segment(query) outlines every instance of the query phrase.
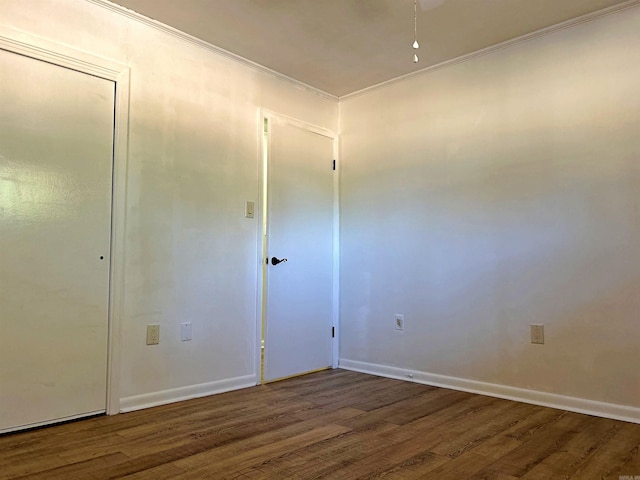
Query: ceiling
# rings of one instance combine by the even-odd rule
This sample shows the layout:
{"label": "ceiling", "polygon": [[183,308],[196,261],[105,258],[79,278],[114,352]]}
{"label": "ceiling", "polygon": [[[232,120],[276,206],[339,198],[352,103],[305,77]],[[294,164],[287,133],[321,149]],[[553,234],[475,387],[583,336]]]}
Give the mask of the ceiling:
{"label": "ceiling", "polygon": [[624,0],[418,0],[418,17],[419,63],[413,64],[413,0],[111,0],[115,3],[328,93],[339,97],[417,70],[436,64],[611,6],[628,3]]}

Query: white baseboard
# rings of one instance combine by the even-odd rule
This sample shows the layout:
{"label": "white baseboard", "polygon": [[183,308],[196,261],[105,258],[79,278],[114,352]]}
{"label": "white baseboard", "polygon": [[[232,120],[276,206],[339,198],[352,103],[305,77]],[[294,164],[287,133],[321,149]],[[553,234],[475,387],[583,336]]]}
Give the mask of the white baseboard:
{"label": "white baseboard", "polygon": [[165,390],[151,393],[127,397],[120,399],[120,412],[123,413],[166,404],[187,400],[254,386],[258,383],[257,377],[254,375],[243,376],[211,382]]}
{"label": "white baseboard", "polygon": [[640,424],[640,408],[636,407],[601,402],[579,398],[544,392],[454,377],[447,376],[377,364],[340,358],[339,363],[339,368],[380,376],[414,382],[439,387],[511,400],[559,409]]}
{"label": "white baseboard", "polygon": [[37,422],[29,424],[21,425],[5,428],[0,428],[0,435],[7,433],[11,433],[40,427],[54,425],[59,424],[66,422],[94,416],[104,414],[106,410],[97,410],[99,411],[88,412],[75,415]]}

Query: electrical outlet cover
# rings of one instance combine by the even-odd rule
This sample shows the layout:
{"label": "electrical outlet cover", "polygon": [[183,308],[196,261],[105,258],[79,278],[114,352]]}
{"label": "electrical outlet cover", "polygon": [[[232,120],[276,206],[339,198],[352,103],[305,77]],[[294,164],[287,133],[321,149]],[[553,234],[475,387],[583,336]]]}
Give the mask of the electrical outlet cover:
{"label": "electrical outlet cover", "polygon": [[530,324],[531,342],[533,344],[544,344],[544,325],[540,324]]}
{"label": "electrical outlet cover", "polygon": [[181,323],[181,340],[184,341],[188,341],[192,340],[192,326],[191,322],[187,322],[185,323]]}
{"label": "electrical outlet cover", "polygon": [[159,340],[160,324],[147,324],[146,341],[146,345],[155,345],[159,344]]}

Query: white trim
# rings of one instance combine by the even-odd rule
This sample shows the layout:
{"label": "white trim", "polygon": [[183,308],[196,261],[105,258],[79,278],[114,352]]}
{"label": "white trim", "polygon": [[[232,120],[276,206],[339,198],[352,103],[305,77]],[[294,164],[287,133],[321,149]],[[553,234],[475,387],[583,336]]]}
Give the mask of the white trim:
{"label": "white trim", "polygon": [[266,109],[260,109],[263,119],[266,118],[272,121],[276,121],[321,135],[336,140],[338,136],[334,131],[311,123]]}
{"label": "white trim", "polygon": [[83,414],[74,415],[56,419],[43,421],[30,424],[0,429],[0,435],[8,433],[22,431],[45,426],[66,422],[79,419],[91,417],[99,415],[102,415],[106,412],[103,410],[98,410],[98,411],[82,413]]}
{"label": "white trim", "polygon": [[384,365],[345,359],[340,359],[339,368],[385,377],[408,381],[439,387],[516,401],[596,416],[640,424],[640,408],[585,399],[485,382],[442,375]]}
{"label": "white trim", "polygon": [[0,25],[0,48],[12,52],[91,75],[116,82],[127,67],[107,59],[100,57],[57,43],[8,27]]}
{"label": "white trim", "polygon": [[640,5],[640,0],[628,0],[626,2],[574,18],[567,21],[538,30],[473,52],[408,73],[350,93],[339,97],[340,101],[363,94],[381,87],[401,81],[414,76],[430,72],[476,59],[494,52],[566,29],[635,7]]}
{"label": "white trim", "polygon": [[186,42],[237,62],[259,72],[266,73],[295,86],[301,88],[319,96],[334,100],[338,100],[338,97],[322,90],[288,76],[257,63],[226,50],[157,21],[119,5],[110,2],[106,0],[85,0],[88,2],[135,21],[155,29]]}
{"label": "white trim", "polygon": [[333,349],[332,362],[332,368],[337,368],[339,363],[339,350],[340,328],[339,322],[340,316],[340,173],[341,169],[340,154],[340,140],[337,134],[333,139],[333,158],[335,162],[335,169],[333,179],[334,198],[333,231],[333,294],[332,323],[334,331],[334,336],[332,345]]}
{"label": "white trim", "polygon": [[178,402],[222,393],[235,390],[256,386],[257,380],[255,375],[248,375],[233,378],[165,390],[122,398],[120,402],[120,412],[124,413],[156,406]]}
{"label": "white trim", "polygon": [[262,110],[258,109],[257,113],[258,119],[258,194],[257,208],[258,214],[256,215],[257,223],[257,274],[256,307],[256,349],[255,368],[258,385],[264,383],[263,372],[262,342],[264,333],[264,303],[265,299],[264,290],[266,284],[264,280],[265,276],[265,268],[266,258],[265,254],[267,250],[266,237],[264,230],[265,214],[266,203],[264,198],[265,192],[265,161],[264,159],[265,151],[269,146],[269,142],[264,142],[264,123],[266,118],[265,114]]}
{"label": "white trim", "polygon": [[15,53],[111,81],[115,83],[115,119],[113,143],[113,166],[110,284],[108,326],[108,348],[106,413],[110,415],[119,412],[120,359],[122,312],[124,300],[125,230],[128,152],[130,86],[130,69],[126,66],[59,44],[8,27],[0,26],[0,49]]}
{"label": "white trim", "polygon": [[[341,254],[341,214],[342,210],[341,205],[341,200],[342,144],[340,134],[338,134],[335,144],[336,149],[334,154],[336,159],[336,167],[334,183],[334,187],[336,190],[336,217],[334,225],[334,235],[335,241],[334,262],[338,265],[335,265],[334,272],[336,280],[336,289],[334,292],[334,325],[335,329],[334,348],[333,368],[339,368],[340,358],[341,328],[341,270],[340,268],[342,255]],[[338,132],[342,132],[342,104],[338,101],[337,114],[337,126]]]}
{"label": "white trim", "polygon": [[114,135],[114,162],[112,196],[111,264],[109,319],[109,352],[107,396],[106,413],[112,415],[119,412],[120,393],[121,355],[121,335],[124,313],[125,280],[126,216],[128,169],[129,137],[130,74],[130,68],[122,68],[116,80],[115,116]]}

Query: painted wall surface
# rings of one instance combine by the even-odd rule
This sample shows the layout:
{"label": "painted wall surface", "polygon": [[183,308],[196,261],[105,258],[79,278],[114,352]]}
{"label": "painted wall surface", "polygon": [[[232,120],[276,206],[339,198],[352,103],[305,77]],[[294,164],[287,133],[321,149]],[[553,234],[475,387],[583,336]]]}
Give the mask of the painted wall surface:
{"label": "painted wall surface", "polygon": [[[0,24],[130,66],[131,70],[131,99],[127,188],[124,305],[121,344],[121,397],[131,397],[255,374],[258,219],[244,219],[244,204],[247,199],[259,205],[259,108],[265,108],[334,130],[337,130],[337,101],[311,92],[270,74],[249,67],[87,1],[39,0],[3,0]],[[160,345],[145,346],[146,324],[160,323]],[[193,341],[180,342],[180,322],[193,322]]]}
{"label": "painted wall surface", "polygon": [[[395,367],[629,406],[640,407],[640,326],[640,8],[633,8],[534,39],[452,66],[417,75],[341,100],[341,359]],[[546,345],[530,345],[530,323],[545,324]],[[394,331],[394,313],[405,314],[405,331]]]}

